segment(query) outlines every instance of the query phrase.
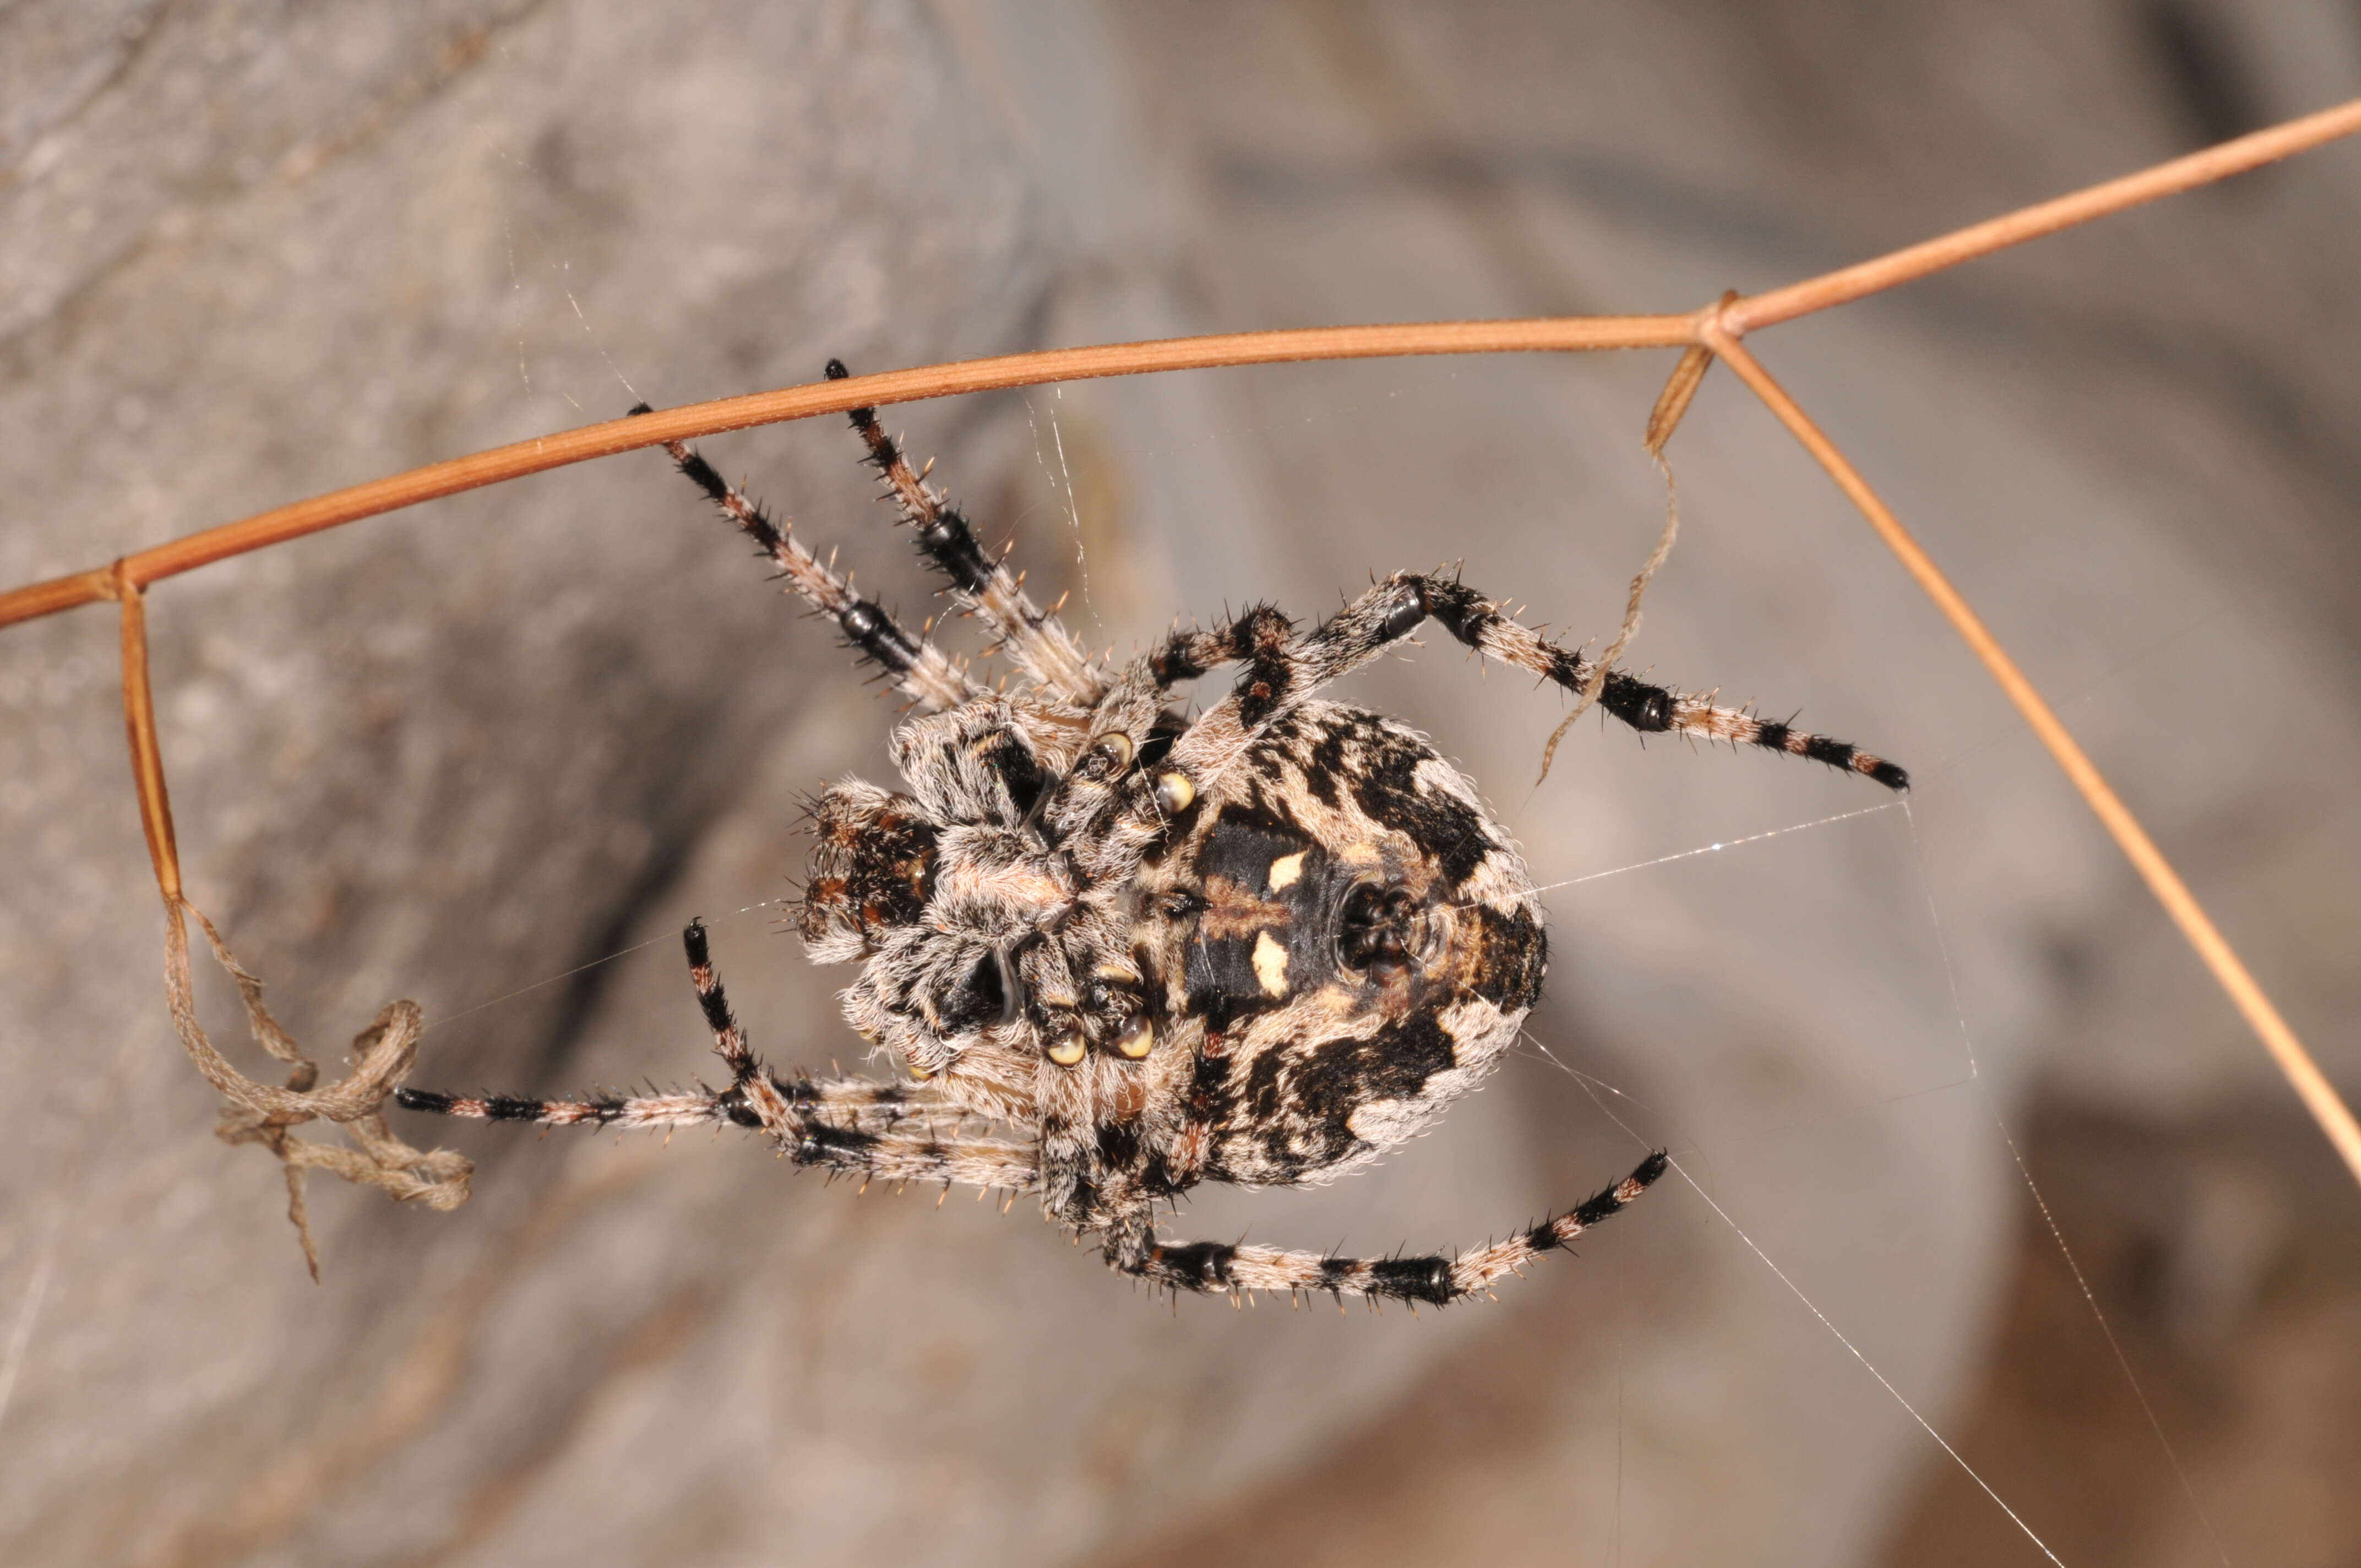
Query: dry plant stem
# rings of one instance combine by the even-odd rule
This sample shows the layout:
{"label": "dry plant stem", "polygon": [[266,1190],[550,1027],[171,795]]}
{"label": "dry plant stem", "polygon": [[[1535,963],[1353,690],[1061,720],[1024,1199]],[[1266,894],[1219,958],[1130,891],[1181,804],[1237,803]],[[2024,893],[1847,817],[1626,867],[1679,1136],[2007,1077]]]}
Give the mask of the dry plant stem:
{"label": "dry plant stem", "polygon": [[[1693,314],[1413,323],[1273,331],[1042,351],[876,374],[693,404],[570,430],[446,461],[266,511],[126,556],[120,570],[137,586],[339,525],[523,476],[643,447],[873,405],[898,404],[973,392],[1106,377],[1243,365],[1394,356],[1679,346],[1696,340]],[[113,568],[59,577],[0,595],[0,627],[115,596]]]}
{"label": "dry plant stem", "polygon": [[[1643,432],[1643,449],[1653,457],[1661,460],[1666,445],[1692,403],[1712,363],[1713,351],[1701,341],[1691,345],[1682,355],[1652,409]],[[1726,291],[1718,302],[1718,309],[1725,311],[1741,298],[1735,291]]]}
{"label": "dry plant stem", "polygon": [[2223,143],[2210,148],[1984,222],[1854,266],[1739,301],[1720,313],[1728,331],[1738,335],[1854,301],[1966,261],[2140,204],[2235,175],[2361,131],[2361,98]]}
{"label": "dry plant stem", "polygon": [[[873,405],[1084,378],[1255,364],[1408,356],[1686,346],[1698,341],[1699,323],[1714,314],[1738,334],[1844,303],[2049,233],[2262,166],[2361,130],[2361,98],[2346,104],[1812,280],[1692,314],[1412,323],[1249,333],[1045,351],[922,367],[715,400],[568,431],[434,465],[264,512],[126,557],[128,581],[140,585],[321,530],[536,472],[654,444]],[[111,570],[102,566],[0,593],[0,627],[115,597]]]}
{"label": "dry plant stem", "polygon": [[[260,981],[239,964],[210,919],[182,897],[167,900],[165,980],[169,1012],[186,1052],[226,1102],[215,1135],[231,1144],[261,1143],[281,1161],[289,1198],[288,1212],[314,1281],[319,1277],[318,1257],[308,1223],[302,1183],[304,1171],[322,1168],[357,1184],[378,1186],[396,1201],[415,1201],[441,1212],[455,1208],[469,1197],[473,1164],[452,1150],[416,1150],[393,1135],[380,1108],[412,1067],[423,1018],[419,1007],[409,1000],[390,1003],[354,1041],[349,1053],[352,1070],[345,1080],[316,1090],[318,1069],[266,1009]],[[214,1047],[196,1015],[186,919],[196,919],[218,961],[236,983],[257,1043],[290,1068],[284,1087],[246,1078]],[[292,1129],[317,1118],[344,1126],[350,1145],[312,1142],[293,1136]]]}
{"label": "dry plant stem", "polygon": [[1626,609],[1617,635],[1601,654],[1575,707],[1553,732],[1544,748],[1541,777],[1545,778],[1558,743],[1578,718],[1598,701],[1609,675],[1617,666],[1641,627],[1643,598],[1653,576],[1664,564],[1678,536],[1679,518],[1676,479],[1669,462],[1660,452],[1652,454],[1666,486],[1665,516],[1656,545],[1629,585]]}
{"label": "dry plant stem", "polygon": [[111,587],[120,605],[123,703],[135,783],[143,828],[159,886],[169,909],[181,899],[181,884],[170,806],[156,737],[147,646],[144,593],[130,582],[120,559],[112,567]]}
{"label": "dry plant stem", "polygon": [[[1666,486],[1666,515],[1654,548],[1629,586],[1626,609],[1617,635],[1598,660],[1575,705],[1545,741],[1537,784],[1547,778],[1559,743],[1576,721],[1596,703],[1609,677],[1630,645],[1641,625],[1642,598],[1653,576],[1666,561],[1677,537],[1679,519],[1676,480],[1664,449],[1695,396],[1712,360],[1712,350],[1700,343],[1684,352],[1653,409],[1643,434],[1643,447],[1659,468]],[[1733,291],[1722,296],[1725,306],[1737,297]]]}
{"label": "dry plant stem", "polygon": [[[398,1200],[416,1200],[441,1211],[455,1207],[467,1197],[473,1166],[456,1152],[416,1150],[399,1140],[382,1120],[381,1106],[411,1068],[421,1026],[420,1010],[410,1001],[393,1002],[353,1043],[351,1077],[318,1091],[318,1069],[263,1004],[261,981],[239,964],[213,923],[184,896],[156,726],[149,677],[143,593],[118,561],[107,579],[121,611],[123,700],[136,793],[167,919],[165,970],[168,1008],[187,1055],[226,1101],[216,1134],[230,1143],[262,1143],[281,1161],[288,1194],[288,1212],[314,1281],[320,1273],[302,1183],[306,1169],[324,1168],[356,1183],[379,1186]],[[290,1069],[284,1087],[258,1082],[241,1074],[212,1044],[196,1014],[186,922],[197,920],[216,959],[236,982],[258,1045]],[[291,1129],[317,1118],[345,1125],[356,1146],[314,1143],[294,1137]]]}
{"label": "dry plant stem", "polygon": [[1987,627],[1839,449],[1727,329],[1710,321],[1700,329],[1708,343],[1750,387],[1846,493],[2001,686],[2141,876],[2258,1038],[2354,1175],[2361,1182],[2361,1124],[2163,854]]}

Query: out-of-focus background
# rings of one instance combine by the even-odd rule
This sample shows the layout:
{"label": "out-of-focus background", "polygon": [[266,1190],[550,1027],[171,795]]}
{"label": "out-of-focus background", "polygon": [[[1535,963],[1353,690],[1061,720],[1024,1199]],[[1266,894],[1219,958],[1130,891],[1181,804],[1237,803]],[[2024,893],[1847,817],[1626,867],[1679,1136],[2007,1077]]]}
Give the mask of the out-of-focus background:
{"label": "out-of-focus background", "polygon": [[[159,921],[123,761],[112,617],[94,609],[0,632],[0,1550],[19,1564],[996,1563],[2038,1563],[2346,1564],[2361,1554],[2361,1200],[2053,768],[1838,495],[1722,372],[1675,442],[1686,525],[1631,658],[1896,756],[1919,782],[1905,808],[1827,771],[1580,728],[1534,784],[1561,702],[1435,644],[1355,680],[1348,695],[1421,723],[1486,786],[1552,891],[1554,965],[1528,1051],[1388,1166],[1319,1194],[1205,1194],[1176,1232],[1372,1250],[1471,1243],[1590,1191],[1661,1141],[1685,1174],[1510,1291],[1441,1317],[1152,1299],[1016,1210],[799,1179],[745,1140],[550,1138],[402,1120],[480,1160],[476,1201],[442,1216],[315,1179],[324,1280],[305,1277],[271,1160],[210,1137],[215,1104],[170,1037],[159,983]],[[1990,5],[1110,5],[14,0],[0,24],[0,584],[55,574],[333,486],[621,411],[810,379],[831,353],[866,369],[1115,337],[1356,321],[1682,308],[1845,262],[2361,92],[2361,13],[2347,0],[2017,0]],[[709,1071],[673,933],[701,913],[760,1049],[815,1067],[861,1055],[778,914],[800,860],[796,792],[853,769],[882,777],[891,711],[655,457],[641,454],[431,505],[170,581],[150,596],[163,740],[191,888],[321,1057],[398,994],[427,1009],[418,1082],[534,1091]],[[1763,335],[1756,345],[1910,521],[2114,776],[2349,1094],[2361,1088],[2361,688],[2359,148],[2344,147]],[[1664,502],[1637,436],[1669,354],[1267,368],[1077,386],[898,411],[893,419],[1089,640],[1126,652],[1182,615],[1268,597],[1308,618],[1382,571],[1448,561],[1576,639],[1609,631]],[[710,442],[707,450],[914,616],[932,592],[830,420]]]}

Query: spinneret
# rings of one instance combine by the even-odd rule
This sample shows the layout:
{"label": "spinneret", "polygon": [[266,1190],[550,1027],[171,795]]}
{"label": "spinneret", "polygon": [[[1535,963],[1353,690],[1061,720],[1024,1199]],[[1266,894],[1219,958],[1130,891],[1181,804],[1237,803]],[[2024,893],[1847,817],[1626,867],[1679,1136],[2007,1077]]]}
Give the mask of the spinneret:
{"label": "spinneret", "polygon": [[[798,1164],[897,1181],[958,1183],[1038,1195],[1051,1219],[1098,1242],[1113,1268],[1170,1290],[1321,1292],[1441,1304],[1463,1299],[1620,1211],[1668,1168],[1661,1152],[1572,1211],[1466,1254],[1367,1258],[1159,1238],[1154,1212],[1205,1180],[1285,1187],[1325,1182],[1400,1146],[1498,1065],[1538,997],[1548,959],[1542,913],[1521,857],[1467,780],[1404,724],[1319,696],[1325,685],[1434,622],[1470,649],[1578,693],[1598,677],[1600,708],[1636,731],[1718,738],[1827,763],[1902,790],[1903,770],[1853,747],[1593,663],[1543,639],[1455,576],[1400,572],[1309,630],[1261,604],[1211,630],[1177,630],[1127,666],[1087,657],[864,408],[851,419],[923,554],[1020,668],[1016,689],[994,694],[823,564],[683,443],[666,444],[677,466],[916,709],[891,739],[900,791],[847,779],[810,802],[813,850],[797,927],[814,960],[862,966],[843,998],[846,1020],[909,1076],[906,1082],[778,1076],[763,1066],[728,1004],[699,923],[684,936],[694,987],[729,1082],[719,1089],[558,1101],[399,1091],[400,1103],[420,1112],[555,1125],[750,1127]],[[1236,665],[1230,693],[1193,718],[1170,706],[1173,686]]]}

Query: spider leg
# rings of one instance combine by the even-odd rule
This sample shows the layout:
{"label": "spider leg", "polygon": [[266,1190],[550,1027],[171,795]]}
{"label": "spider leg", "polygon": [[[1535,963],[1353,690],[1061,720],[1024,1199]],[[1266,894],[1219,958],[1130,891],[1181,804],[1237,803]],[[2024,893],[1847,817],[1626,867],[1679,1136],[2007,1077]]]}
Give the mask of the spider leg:
{"label": "spider leg", "polygon": [[[863,1113],[877,1105],[867,1091],[892,1087],[856,1080],[816,1082],[772,1080],[778,1095],[803,1113],[778,1139],[781,1150],[800,1166],[818,1166],[867,1179],[926,1183],[949,1182],[996,1190],[1030,1191],[1038,1182],[1038,1166],[1033,1146],[1008,1141],[937,1133],[934,1118],[902,1103],[887,1118]],[[732,1091],[564,1101],[499,1097],[463,1097],[404,1089],[396,1093],[404,1108],[450,1115],[561,1125],[584,1124],[627,1128],[734,1124],[760,1128],[763,1124]],[[946,1122],[957,1123],[959,1113],[946,1112]]]}
{"label": "spider leg", "polygon": [[408,1109],[460,1117],[557,1125],[588,1124],[634,1127],[732,1124],[766,1130],[785,1142],[813,1127],[869,1133],[892,1130],[905,1121],[939,1113],[956,1124],[963,1113],[930,1086],[854,1079],[784,1078],[769,1073],[752,1051],[732,1014],[710,958],[705,927],[697,920],[683,933],[693,984],[732,1082],[726,1088],[648,1095],[609,1095],[570,1100],[504,1096],[461,1096],[409,1089],[397,1091],[397,1102]]}
{"label": "spider leg", "polygon": [[823,1165],[835,1171],[884,1181],[959,1185],[1010,1193],[1032,1192],[1038,1179],[1038,1159],[1032,1146],[1004,1141],[977,1138],[934,1139],[907,1128],[878,1135],[822,1129],[786,1152],[799,1166]]}
{"label": "spider leg", "polygon": [[[628,1129],[702,1125],[738,1125],[760,1129],[765,1124],[734,1084],[731,1088],[641,1095],[602,1095],[574,1099],[458,1095],[408,1088],[397,1089],[395,1099],[404,1109],[463,1118],[529,1123],[547,1126],[588,1124]],[[770,1091],[788,1108],[791,1130],[805,1124],[873,1133],[936,1113],[957,1121],[961,1110],[913,1087],[863,1079],[786,1079],[769,1075]]]}
{"label": "spider leg", "polygon": [[1653,1152],[1630,1175],[1571,1211],[1477,1250],[1455,1255],[1355,1258],[1226,1243],[1169,1244],[1159,1242],[1145,1224],[1120,1230],[1106,1243],[1106,1259],[1117,1270],[1176,1290],[1235,1293],[1259,1290],[1317,1291],[1445,1305],[1465,1299],[1548,1252],[1566,1247],[1576,1235],[1619,1212],[1641,1195],[1668,1167],[1667,1156]]}
{"label": "spider leg", "polygon": [[785,1080],[764,1071],[733,1017],[710,959],[702,922],[693,922],[683,935],[693,980],[719,1055],[732,1074],[729,1088],[647,1096],[608,1096],[579,1100],[458,1096],[404,1089],[395,1096],[403,1107],[432,1113],[552,1125],[589,1124],[629,1128],[733,1124],[763,1131],[796,1163],[889,1181],[945,1182],[1015,1191],[1030,1190],[1038,1180],[1038,1157],[1031,1145],[961,1134],[966,1113],[927,1088],[862,1080]]}
{"label": "spider leg", "polygon": [[[1228,658],[1246,663],[1231,696],[1206,714],[1171,753],[1177,762],[1217,765],[1262,727],[1312,696],[1323,685],[1373,660],[1433,617],[1470,649],[1580,693],[1598,667],[1572,650],[1554,645],[1463,584],[1435,574],[1398,573],[1308,633],[1296,634],[1275,610],[1258,606],[1223,631],[1178,635],[1157,653],[1177,671],[1193,674],[1211,665],[1188,666],[1196,654],[1226,646]],[[1904,768],[1850,744],[1714,704],[1707,697],[1645,682],[1620,671],[1610,671],[1598,696],[1602,709],[1642,733],[1668,731],[1746,744],[1816,761],[1865,776],[1898,792],[1909,787]]]}
{"label": "spider leg", "polygon": [[[756,543],[817,612],[833,620],[851,645],[891,676],[897,689],[928,712],[951,708],[983,694],[958,666],[923,637],[914,637],[875,601],[862,598],[793,537],[791,525],[774,521],[760,505],[726,482],[713,466],[683,441],[664,444],[680,471],[705,490],[718,508]],[[631,411],[635,414],[649,411],[642,403]]]}
{"label": "spider leg", "polygon": [[[950,580],[960,602],[981,615],[1023,669],[1042,687],[1062,702],[1085,709],[1095,707],[1107,691],[1107,675],[1050,612],[1037,608],[1005,566],[987,558],[967,521],[910,466],[897,443],[883,430],[872,407],[849,411],[852,425],[869,447],[871,463],[879,470],[906,522],[917,530],[921,554]],[[850,375],[840,360],[829,360],[826,372],[831,380]]]}
{"label": "spider leg", "polygon": [[1257,648],[1282,642],[1292,634],[1292,622],[1273,605],[1257,604],[1213,629],[1175,629],[1156,649],[1139,661],[1139,665],[1159,692],[1228,664],[1253,658]]}
{"label": "spider leg", "polygon": [[[1903,767],[1843,741],[1715,705],[1707,696],[1652,684],[1620,671],[1609,672],[1599,695],[1599,707],[1632,729],[1644,732],[1669,731],[1754,746],[1817,762],[1867,777],[1898,793],[1908,791],[1908,775]],[[1461,583],[1433,574],[1398,573],[1387,587],[1418,595],[1429,612],[1463,643],[1496,660],[1532,673],[1574,692],[1581,692],[1598,667],[1573,651],[1552,644]]]}
{"label": "spider leg", "polygon": [[462,1118],[531,1123],[545,1126],[589,1124],[633,1129],[741,1123],[735,1107],[725,1092],[708,1090],[657,1095],[606,1095],[573,1100],[543,1099],[516,1096],[467,1096],[403,1087],[396,1091],[395,1102],[408,1110]]}

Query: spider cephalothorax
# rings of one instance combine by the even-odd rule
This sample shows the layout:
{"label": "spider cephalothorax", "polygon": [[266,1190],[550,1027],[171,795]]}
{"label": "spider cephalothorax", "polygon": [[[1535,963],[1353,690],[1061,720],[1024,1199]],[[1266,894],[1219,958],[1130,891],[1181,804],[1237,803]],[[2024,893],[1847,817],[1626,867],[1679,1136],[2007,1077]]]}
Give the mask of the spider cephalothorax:
{"label": "spider cephalothorax", "polygon": [[[1539,995],[1546,941],[1524,862],[1468,781],[1409,727],[1315,694],[1433,620],[1467,646],[1579,692],[1598,673],[1450,576],[1400,572],[1308,632],[1264,605],[1211,630],[1186,630],[1121,669],[1091,659],[1019,587],[863,408],[851,418],[922,549],[1027,677],[1013,694],[992,693],[842,581],[682,444],[669,446],[677,463],[919,710],[892,738],[902,791],[849,779],[820,794],[800,930],[815,960],[860,962],[845,1015],[910,1081],[785,1079],[764,1070],[730,1017],[697,924],[686,936],[693,976],[731,1084],[694,1093],[561,1101],[401,1092],[412,1109],[552,1124],[656,1125],[726,1122],[763,1130],[797,1161],[883,1178],[1035,1191],[1056,1222],[1100,1236],[1110,1265],[1171,1288],[1323,1290],[1443,1303],[1464,1296],[1620,1209],[1666,1168],[1660,1153],[1576,1210],[1455,1257],[1353,1258],[1230,1244],[1170,1245],[1155,1236],[1154,1210],[1202,1181],[1281,1186],[1322,1183],[1396,1146],[1494,1067]],[[1856,749],[1609,671],[1599,705],[1634,729],[1723,738],[1825,762],[1903,789],[1902,770]],[[1231,695],[1191,719],[1171,706],[1172,688],[1225,664],[1241,667]]]}

